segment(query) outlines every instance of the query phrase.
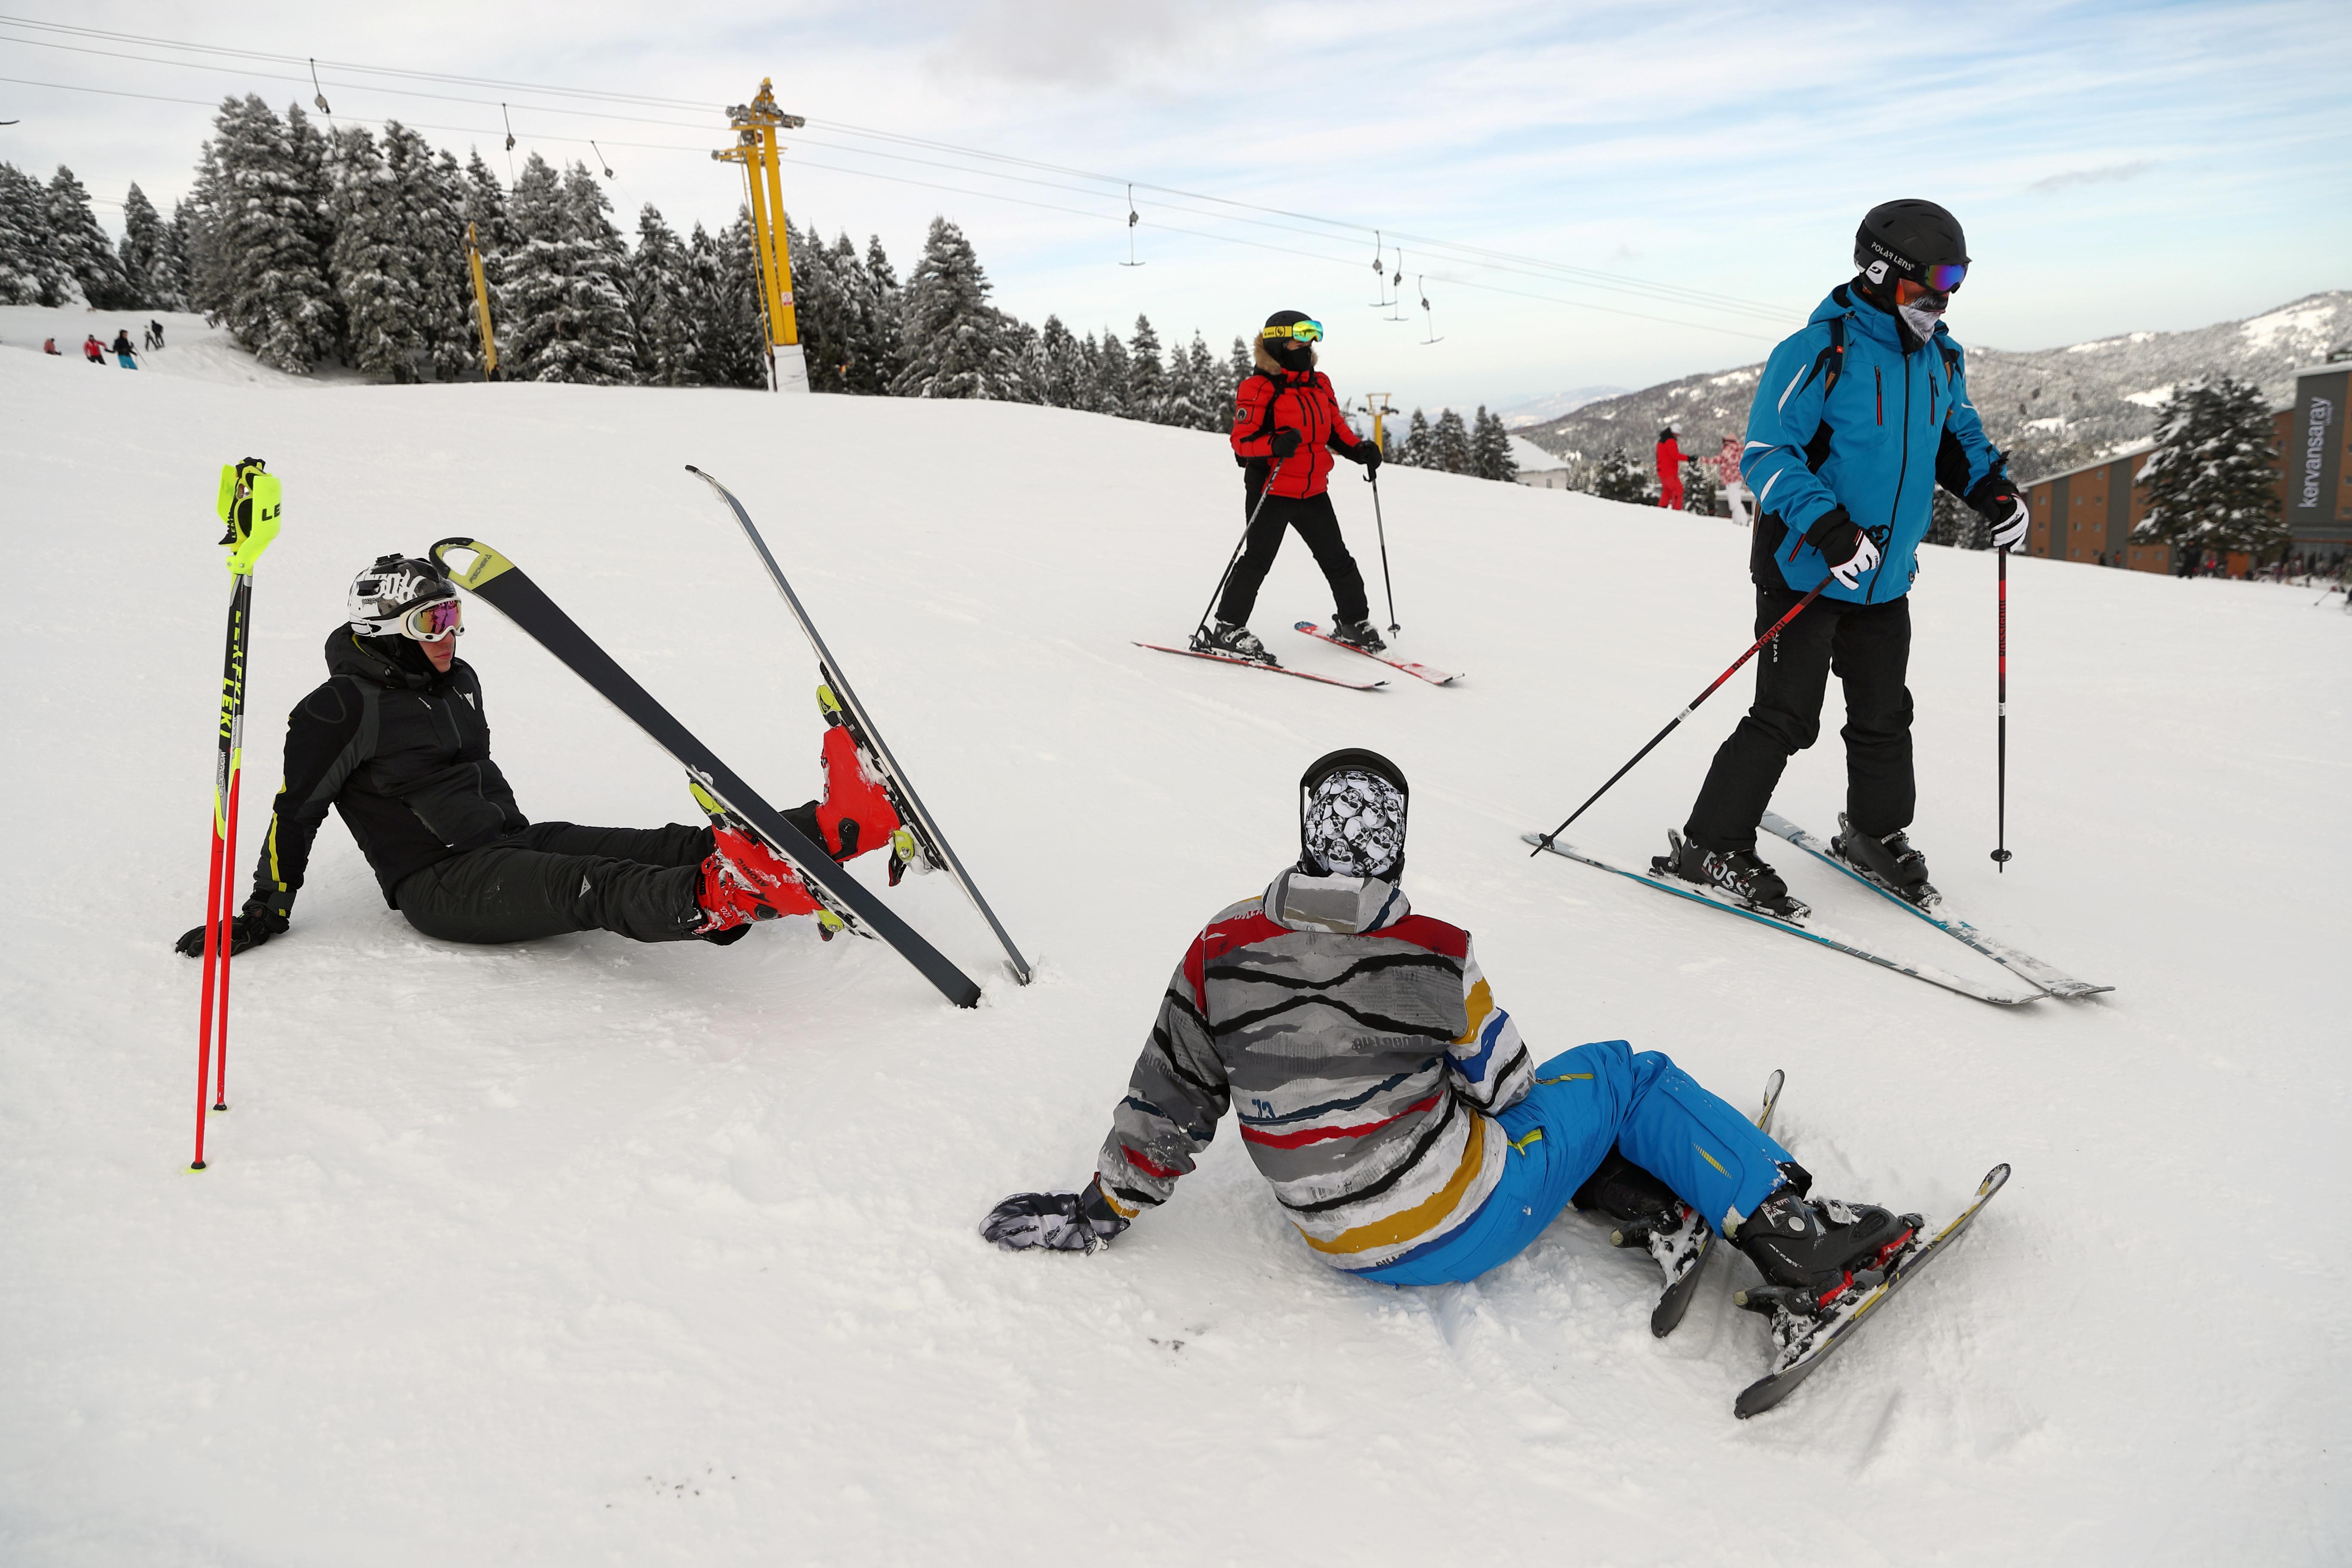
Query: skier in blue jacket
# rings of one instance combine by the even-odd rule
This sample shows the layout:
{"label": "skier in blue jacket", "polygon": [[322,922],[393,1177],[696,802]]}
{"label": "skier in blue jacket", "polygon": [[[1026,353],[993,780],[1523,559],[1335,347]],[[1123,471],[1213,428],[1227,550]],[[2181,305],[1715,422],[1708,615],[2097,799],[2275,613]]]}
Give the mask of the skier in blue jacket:
{"label": "skier in blue jacket", "polygon": [[1756,701],[1717,752],[1686,824],[1654,867],[1781,916],[1807,912],[1756,850],[1758,826],[1790,756],[1816,741],[1828,675],[1834,669],[1845,689],[1848,795],[1833,848],[1858,869],[1922,907],[1936,900],[1924,857],[1906,841],[1916,797],[1910,731],[1913,707],[1906,679],[1910,640],[1909,595],[1937,484],[1966,500],[1991,526],[1996,548],[2015,549],[2027,532],[2028,512],[1968,396],[1964,353],[1940,319],[1969,268],[1961,226],[1947,210],[1927,200],[1897,200],[1872,208],[1856,232],[1856,278],[1833,289],[1803,329],[1779,343],[1768,362],[1752,406],[1740,468],[1758,508],[1750,564],[1759,637],[1818,586],[1822,595],[1759,656]]}

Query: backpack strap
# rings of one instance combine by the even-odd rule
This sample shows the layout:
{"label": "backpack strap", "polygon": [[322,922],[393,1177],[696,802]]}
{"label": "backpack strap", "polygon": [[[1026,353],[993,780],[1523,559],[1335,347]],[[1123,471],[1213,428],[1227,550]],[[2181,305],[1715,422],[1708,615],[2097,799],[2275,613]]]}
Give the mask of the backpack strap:
{"label": "backpack strap", "polygon": [[1826,416],[1827,399],[1843,371],[1847,349],[1845,319],[1841,314],[1827,321],[1830,342],[1817,358],[1816,364],[1823,378],[1823,416],[1814,434],[1804,447],[1809,470],[1817,474],[1829,455],[1832,432]]}

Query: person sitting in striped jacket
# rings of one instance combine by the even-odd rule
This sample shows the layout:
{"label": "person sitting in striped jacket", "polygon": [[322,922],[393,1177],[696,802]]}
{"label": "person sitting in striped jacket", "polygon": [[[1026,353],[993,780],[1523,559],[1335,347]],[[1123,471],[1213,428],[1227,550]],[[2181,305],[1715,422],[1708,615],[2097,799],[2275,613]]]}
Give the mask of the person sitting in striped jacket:
{"label": "person sitting in striped jacket", "polygon": [[1300,859],[1257,896],[1223,910],[1192,942],[1177,968],[1084,1190],[1014,1194],[989,1214],[981,1235],[1004,1247],[1095,1251],[1169,1197],[1231,1109],[1248,1152],[1305,1244],[1329,1265],[1359,1278],[1402,1286],[1468,1280],[1516,1257],[1573,1201],[1630,1223],[1706,1224],[1736,1241],[1792,1300],[1825,1306],[1909,1235],[1903,1220],[1879,1208],[1807,1199],[1811,1179],[1787,1151],[1657,1051],[1634,1052],[1623,1039],[1583,1045],[1538,1063],[1481,970],[1466,930],[1414,911],[1402,888],[1409,786],[1400,768],[1378,753],[1353,748],[1320,757],[1301,778]]}

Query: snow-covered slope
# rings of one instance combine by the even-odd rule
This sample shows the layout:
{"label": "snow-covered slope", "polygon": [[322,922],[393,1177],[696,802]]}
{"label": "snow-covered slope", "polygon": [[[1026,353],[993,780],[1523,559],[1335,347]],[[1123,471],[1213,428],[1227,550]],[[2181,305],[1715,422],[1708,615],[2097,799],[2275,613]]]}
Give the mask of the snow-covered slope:
{"label": "snow-covered slope", "polygon": [[[1971,395],[1996,443],[2010,455],[2011,474],[2026,479],[2100,458],[2147,438],[2155,430],[2158,410],[2179,384],[2225,373],[2256,383],[2275,407],[2293,398],[2293,372],[2324,361],[2352,341],[2352,289],[2313,295],[2252,318],[2180,332],[2141,331],[2045,350],[2013,353],[1979,343],[1969,331],[1964,305],[1952,314],[1954,331],[1968,346]],[[1656,432],[1671,419],[1684,422],[1684,449],[1714,451],[1723,435],[1743,433],[1760,363],[1695,375],[1587,405],[1522,433],[1551,451],[1596,458],[1620,445],[1646,469]]]}
{"label": "snow-covered slope", "polygon": [[[1723,524],[1411,469],[1382,476],[1404,648],[1470,678],[1361,695],[1136,650],[1190,625],[1240,523],[1237,481],[1215,437],[1028,406],[521,386],[307,390],[212,384],[0,353],[6,491],[18,524],[5,638],[13,739],[0,769],[15,825],[0,940],[0,1560],[12,1563],[2325,1563],[2347,1543],[2343,839],[2349,619],[2286,589],[2014,563],[2010,872],[1991,869],[1991,562],[1930,549],[1917,595],[1921,840],[1958,906],[2116,993],[2091,1004],[1992,1009],[1524,849],[1732,657],[1746,637],[1745,539]],[[1296,775],[1340,743],[1379,746],[1413,775],[1415,899],[1474,930],[1496,993],[1539,1049],[1626,1037],[1744,1102],[1775,1066],[1791,1075],[1780,1130],[1829,1192],[1940,1210],[2000,1158],[2018,1174],[1966,1245],[1780,1411],[1732,1420],[1762,1339],[1717,1279],[1673,1340],[1646,1331],[1654,1276],[1574,1215],[1480,1283],[1407,1292],[1337,1279],[1291,1235],[1230,1133],[1169,1205],[1096,1258],[1003,1255],[972,1229],[1005,1192],[1082,1182],[1168,973],[1198,924],[1293,853]],[[342,827],[329,825],[292,932],[237,963],[230,1112],[213,1119],[211,1171],[189,1174],[197,966],[168,949],[201,902],[223,576],[211,505],[217,464],[257,452],[284,476],[287,523],[257,581],[246,843],[262,824],[280,713],[313,682],[351,572],[379,552],[470,532],[510,553],[774,799],[815,787],[811,665],[730,522],[681,465],[703,464],[738,488],[1040,975],[1019,989],[943,878],[886,895],[989,984],[982,1009],[951,1010],[888,952],[791,923],[725,950],[584,936],[493,950],[425,941],[384,907]],[[467,632],[507,771],[535,816],[653,824],[691,810],[674,768],[521,635],[478,605]],[[1627,780],[1577,831],[1624,858],[1654,849],[1738,709],[1735,687]],[[1278,628],[1329,606],[1295,542],[1268,582],[1257,624],[1289,658],[1360,675],[1371,667]],[[1797,888],[1847,925],[1951,968],[1973,958],[1795,866]],[[1782,807],[1825,828],[1842,798],[1834,738],[1790,767]],[[1338,505],[1369,557],[1365,489],[1341,482]]]}

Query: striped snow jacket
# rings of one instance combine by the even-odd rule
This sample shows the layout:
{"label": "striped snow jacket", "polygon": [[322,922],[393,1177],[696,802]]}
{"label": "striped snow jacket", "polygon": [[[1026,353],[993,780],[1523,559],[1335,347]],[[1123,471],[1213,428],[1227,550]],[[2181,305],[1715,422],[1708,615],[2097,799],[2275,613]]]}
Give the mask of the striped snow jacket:
{"label": "striped snow jacket", "polygon": [[1494,1115],[1524,1097],[1532,1082],[1532,1060],[1508,1015],[1496,1006],[1464,930],[1412,912],[1402,891],[1375,878],[1317,878],[1286,870],[1263,895],[1226,909],[1194,940],[1175,973],[1097,1162],[1100,1189],[1124,1217],[1164,1202],[1233,1107],[1250,1155],[1308,1246],[1343,1271],[1389,1265],[1447,1237],[1471,1219],[1496,1185],[1508,1140]]}

